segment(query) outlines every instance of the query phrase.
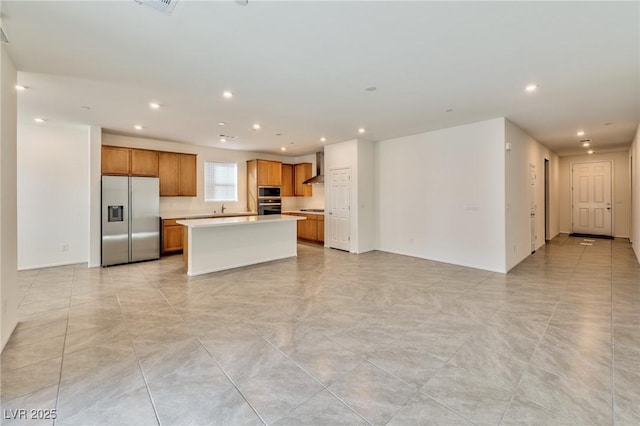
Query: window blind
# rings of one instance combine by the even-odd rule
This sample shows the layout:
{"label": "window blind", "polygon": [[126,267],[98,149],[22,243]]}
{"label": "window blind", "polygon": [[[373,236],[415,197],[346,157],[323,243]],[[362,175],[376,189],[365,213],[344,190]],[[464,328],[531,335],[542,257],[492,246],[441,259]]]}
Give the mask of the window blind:
{"label": "window blind", "polygon": [[205,201],[211,202],[232,201],[237,201],[237,163],[222,163],[205,161],[204,164]]}

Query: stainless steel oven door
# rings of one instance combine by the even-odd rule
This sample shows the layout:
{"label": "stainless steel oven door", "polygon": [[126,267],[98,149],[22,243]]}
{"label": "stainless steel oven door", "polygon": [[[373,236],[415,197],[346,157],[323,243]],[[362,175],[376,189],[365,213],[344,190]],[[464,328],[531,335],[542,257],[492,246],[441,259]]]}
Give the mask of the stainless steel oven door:
{"label": "stainless steel oven door", "polygon": [[258,209],[258,214],[261,215],[277,215],[281,214],[281,204],[279,203],[266,203],[264,204],[259,204]]}

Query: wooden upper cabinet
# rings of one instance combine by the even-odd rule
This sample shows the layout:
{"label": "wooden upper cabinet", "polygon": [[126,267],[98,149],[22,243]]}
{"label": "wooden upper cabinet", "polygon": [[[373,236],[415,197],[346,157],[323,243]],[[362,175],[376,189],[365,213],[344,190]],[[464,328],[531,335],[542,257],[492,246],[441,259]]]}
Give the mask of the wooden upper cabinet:
{"label": "wooden upper cabinet", "polygon": [[257,160],[257,186],[281,186],[282,180],[281,174],[282,172],[282,163],[280,162],[264,160]]}
{"label": "wooden upper cabinet", "polygon": [[312,163],[300,163],[295,165],[295,187],[294,192],[296,196],[304,196],[308,197],[312,196],[312,185],[304,185],[303,182],[312,177]]}
{"label": "wooden upper cabinet", "polygon": [[159,155],[159,167],[160,189],[160,196],[178,196],[179,194],[178,186],[179,174],[179,159],[178,155],[174,153],[160,152]]}
{"label": "wooden upper cabinet", "polygon": [[102,175],[124,175],[126,176],[130,174],[130,149],[126,148],[106,146],[102,146],[101,163],[101,167]]}
{"label": "wooden upper cabinet", "polygon": [[127,148],[122,147],[102,146],[101,170],[103,175],[145,176],[157,177],[159,172],[158,167],[158,151]]}
{"label": "wooden upper cabinet", "polygon": [[197,197],[197,159],[196,155],[186,154],[179,154],[179,172],[178,191],[180,196],[184,196]]}
{"label": "wooden upper cabinet", "polygon": [[131,149],[130,159],[131,169],[131,175],[136,176],[148,176],[155,177],[159,176],[159,153],[156,151],[147,150]]}
{"label": "wooden upper cabinet", "polygon": [[197,156],[192,154],[186,154],[163,152],[159,152],[160,196],[186,196],[193,197],[197,196]]}
{"label": "wooden upper cabinet", "polygon": [[295,196],[294,189],[294,166],[290,164],[282,164],[281,187],[281,196]]}

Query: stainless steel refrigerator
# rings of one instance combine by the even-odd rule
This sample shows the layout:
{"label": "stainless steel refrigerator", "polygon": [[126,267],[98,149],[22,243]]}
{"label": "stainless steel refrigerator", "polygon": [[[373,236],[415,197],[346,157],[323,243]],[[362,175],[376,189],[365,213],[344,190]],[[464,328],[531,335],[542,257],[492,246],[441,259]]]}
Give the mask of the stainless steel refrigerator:
{"label": "stainless steel refrigerator", "polygon": [[153,177],[102,176],[102,248],[101,252],[102,266],[106,266],[155,259],[159,259],[160,247],[159,208],[159,179]]}

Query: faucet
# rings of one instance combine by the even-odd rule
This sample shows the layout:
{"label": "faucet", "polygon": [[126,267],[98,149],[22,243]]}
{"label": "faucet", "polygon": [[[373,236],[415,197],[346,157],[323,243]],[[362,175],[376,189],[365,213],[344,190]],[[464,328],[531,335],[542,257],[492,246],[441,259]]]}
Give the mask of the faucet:
{"label": "faucet", "polygon": [[222,204],[221,209],[221,213],[224,214],[226,208],[224,204]]}

